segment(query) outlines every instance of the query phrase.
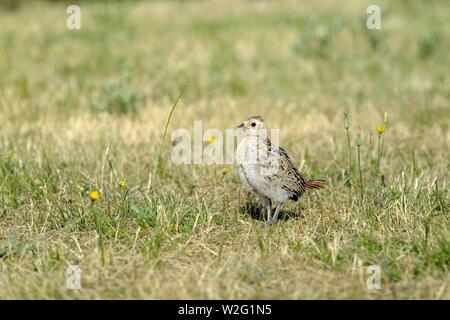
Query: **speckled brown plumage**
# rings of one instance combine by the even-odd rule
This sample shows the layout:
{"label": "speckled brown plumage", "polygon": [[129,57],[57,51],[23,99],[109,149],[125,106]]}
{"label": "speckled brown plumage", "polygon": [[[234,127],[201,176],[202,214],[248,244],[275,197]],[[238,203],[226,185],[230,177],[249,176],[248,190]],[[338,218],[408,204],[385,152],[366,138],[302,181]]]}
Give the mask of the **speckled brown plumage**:
{"label": "speckled brown plumage", "polygon": [[[306,180],[295,167],[288,154],[283,148],[273,145],[268,137],[267,128],[262,118],[258,116],[249,118],[238,127],[244,129],[244,136],[236,151],[236,158],[238,162],[237,169],[240,179],[247,189],[257,195],[266,206],[268,213],[268,223],[272,222],[276,223],[281,206],[288,200],[296,201],[309,189],[322,189],[327,183],[323,180]],[[271,206],[272,202],[276,202],[276,210],[272,221],[270,219],[272,208]]]}

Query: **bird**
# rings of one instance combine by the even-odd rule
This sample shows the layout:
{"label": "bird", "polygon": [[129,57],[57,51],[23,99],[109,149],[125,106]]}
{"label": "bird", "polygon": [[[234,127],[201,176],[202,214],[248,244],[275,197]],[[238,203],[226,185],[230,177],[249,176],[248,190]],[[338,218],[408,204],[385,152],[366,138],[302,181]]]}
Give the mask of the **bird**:
{"label": "bird", "polygon": [[[295,167],[287,152],[282,148],[273,144],[267,134],[268,129],[262,117],[260,116],[252,116],[237,127],[242,138],[239,143],[235,151],[236,169],[241,182],[247,190],[256,195],[265,207],[267,211],[267,224],[276,224],[282,207],[289,200],[296,201],[308,190],[321,189],[325,187],[327,182],[323,180],[307,180]],[[275,211],[272,218],[272,204],[275,203]]]}

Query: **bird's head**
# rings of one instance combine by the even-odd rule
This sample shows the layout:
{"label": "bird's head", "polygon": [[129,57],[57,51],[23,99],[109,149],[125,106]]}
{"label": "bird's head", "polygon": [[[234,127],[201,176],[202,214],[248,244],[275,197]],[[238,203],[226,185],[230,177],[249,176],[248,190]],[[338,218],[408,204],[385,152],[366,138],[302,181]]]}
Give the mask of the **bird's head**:
{"label": "bird's head", "polygon": [[248,119],[240,124],[237,128],[242,130],[247,134],[256,134],[261,130],[267,130],[267,127],[262,117],[258,116],[253,116]]}

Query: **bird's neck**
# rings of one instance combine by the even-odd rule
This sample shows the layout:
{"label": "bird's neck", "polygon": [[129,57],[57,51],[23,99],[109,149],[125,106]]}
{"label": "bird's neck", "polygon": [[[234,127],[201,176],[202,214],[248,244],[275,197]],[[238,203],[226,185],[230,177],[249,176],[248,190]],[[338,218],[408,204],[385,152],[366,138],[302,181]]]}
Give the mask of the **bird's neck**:
{"label": "bird's neck", "polygon": [[269,138],[264,134],[253,134],[251,135],[247,135],[244,139],[246,144],[253,145],[261,147],[266,146],[270,146],[271,143]]}

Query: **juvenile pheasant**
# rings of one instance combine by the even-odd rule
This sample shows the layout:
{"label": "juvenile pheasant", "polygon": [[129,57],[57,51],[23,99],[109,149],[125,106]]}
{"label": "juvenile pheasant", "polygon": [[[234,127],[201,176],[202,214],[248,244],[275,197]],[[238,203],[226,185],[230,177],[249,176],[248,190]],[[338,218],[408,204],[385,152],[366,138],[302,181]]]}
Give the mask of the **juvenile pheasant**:
{"label": "juvenile pheasant", "polygon": [[[260,116],[254,116],[240,124],[237,129],[243,129],[243,137],[236,150],[237,171],[241,181],[247,190],[257,195],[267,210],[267,224],[276,223],[281,209],[284,203],[289,200],[297,201],[307,189],[319,189],[325,186],[326,182],[322,180],[311,180],[307,181],[294,166],[287,153],[284,149],[273,145],[267,135],[267,128],[263,120]],[[271,220],[272,208],[272,203],[276,204],[275,212]]]}

